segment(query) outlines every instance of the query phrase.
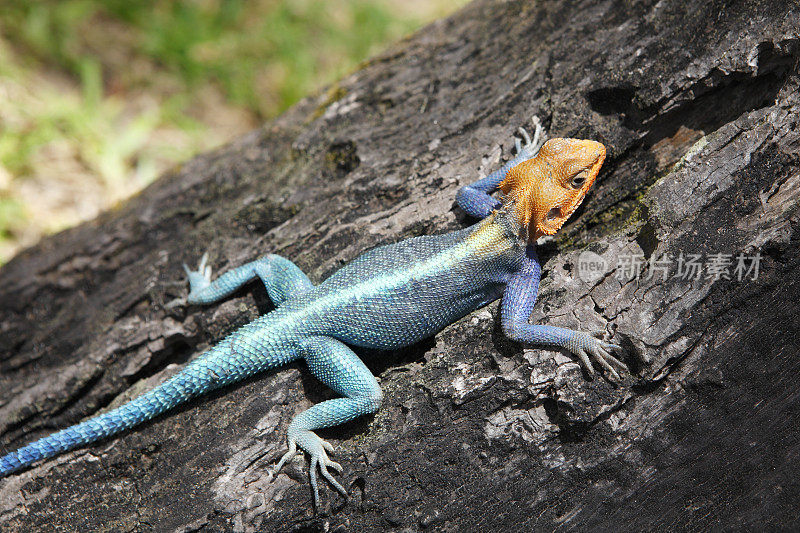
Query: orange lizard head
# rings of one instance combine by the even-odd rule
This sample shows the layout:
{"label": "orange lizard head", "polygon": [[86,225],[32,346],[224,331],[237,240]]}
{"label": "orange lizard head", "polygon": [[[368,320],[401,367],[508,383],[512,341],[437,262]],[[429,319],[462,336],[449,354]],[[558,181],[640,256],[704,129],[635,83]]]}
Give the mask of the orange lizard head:
{"label": "orange lizard head", "polygon": [[569,217],[578,207],[593,184],[603,163],[606,153],[604,145],[595,141],[563,138],[554,138],[546,142],[535,157],[519,164],[510,169],[505,180],[499,185],[519,222],[527,230],[530,241],[545,235],[552,235],[558,231]]}

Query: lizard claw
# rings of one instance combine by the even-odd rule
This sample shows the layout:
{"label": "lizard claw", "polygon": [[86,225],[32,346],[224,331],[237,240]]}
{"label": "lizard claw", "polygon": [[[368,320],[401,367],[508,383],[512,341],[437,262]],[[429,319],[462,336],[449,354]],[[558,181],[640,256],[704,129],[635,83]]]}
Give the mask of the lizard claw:
{"label": "lizard claw", "polygon": [[282,457],[273,471],[273,476],[277,474],[284,465],[295,456],[298,450],[298,446],[307,452],[310,456],[309,480],[313,491],[314,505],[318,509],[320,500],[317,477],[317,468],[328,482],[339,492],[344,496],[348,496],[347,491],[328,469],[329,468],[341,473],[342,466],[328,457],[328,452],[332,452],[334,448],[331,444],[319,437],[310,430],[294,431],[290,428],[289,443],[289,449]]}
{"label": "lizard claw", "polygon": [[277,476],[277,475],[285,464],[289,462],[297,453],[297,448],[295,440],[290,440],[289,444],[289,448],[287,452],[283,455],[275,467],[272,472],[273,476]]}
{"label": "lizard claw", "polygon": [[318,506],[319,500],[319,496],[315,478],[316,468],[319,467],[321,473],[331,484],[334,488],[344,496],[347,497],[347,491],[333,476],[328,470],[328,466],[340,473],[343,467],[338,463],[329,459],[326,452],[323,451],[319,456],[312,456],[310,471],[310,476],[312,479],[312,486],[314,490],[315,506]]}
{"label": "lizard claw", "polygon": [[192,296],[195,295],[207,287],[211,284],[212,269],[210,265],[207,264],[208,260],[208,254],[207,252],[203,254],[196,270],[191,270],[184,262],[183,267],[186,273],[190,287],[190,292],[187,298],[187,301],[192,302]]}
{"label": "lizard claw", "polygon": [[165,304],[164,304],[163,308],[168,310],[180,307],[185,306],[187,302],[185,298],[179,297]]}
{"label": "lizard claw", "polygon": [[524,155],[529,158],[536,155],[546,139],[546,135],[540,120],[537,116],[533,116],[532,121],[535,127],[533,140],[525,128],[519,127],[518,132],[524,141],[524,145],[519,138],[515,138],[515,146],[517,154]]}
{"label": "lizard claw", "polygon": [[531,138],[527,131],[522,127],[521,126],[518,130],[520,134],[523,138],[525,142],[525,146],[527,146],[531,144]]}
{"label": "lizard claw", "polygon": [[629,370],[627,365],[612,355],[622,353],[623,349],[620,345],[602,340],[604,331],[596,331],[586,335],[576,353],[585,371],[593,378],[595,374],[592,361],[604,369],[609,377],[618,383],[622,379],[619,372],[626,372]]}

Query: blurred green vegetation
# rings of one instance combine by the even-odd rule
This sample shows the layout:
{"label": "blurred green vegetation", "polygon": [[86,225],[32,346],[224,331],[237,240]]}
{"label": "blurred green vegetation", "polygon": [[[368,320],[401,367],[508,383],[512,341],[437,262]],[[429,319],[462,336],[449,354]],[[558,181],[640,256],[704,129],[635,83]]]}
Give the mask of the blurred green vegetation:
{"label": "blurred green vegetation", "polygon": [[20,246],[30,244],[42,235],[94,216],[97,211],[143,187],[169,166],[223,142],[280,113],[302,97],[336,79],[385,46],[422,25],[463,5],[466,0],[393,2],[389,0],[181,0],[49,0],[39,1],[5,0],[0,11],[0,264]]}

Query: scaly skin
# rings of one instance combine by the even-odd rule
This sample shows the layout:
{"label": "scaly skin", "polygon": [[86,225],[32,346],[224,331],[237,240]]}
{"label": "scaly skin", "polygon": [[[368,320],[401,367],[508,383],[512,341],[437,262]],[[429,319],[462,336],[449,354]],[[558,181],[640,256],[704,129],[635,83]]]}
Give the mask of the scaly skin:
{"label": "scaly skin", "polygon": [[[606,151],[601,144],[586,140],[554,139],[542,145],[539,125],[533,142],[522,129],[526,144],[517,143],[518,156],[494,174],[460,190],[456,201],[466,212],[483,220],[468,228],[442,235],[418,237],[366,252],[316,287],[291,261],[271,254],[224,274],[212,282],[205,255],[196,271],[186,268],[190,285],[189,304],[205,304],[217,301],[255,278],[260,278],[277,308],[233,333],[160,386],[118,408],[41,439],[0,458],[0,478],[43,459],[128,429],[196,396],[303,357],[311,373],[342,396],[319,403],[295,417],[287,431],[289,450],[276,466],[275,473],[302,448],[311,457],[310,478],[316,506],[319,500],[316,469],[343,495],[347,492],[328,470],[342,468],[327,457],[332,447],[313,432],[317,429],[334,426],[379,409],[382,396],[377,381],[351,347],[397,349],[433,335],[460,318],[502,296],[502,326],[508,336],[518,341],[566,348],[578,357],[585,370],[593,375],[592,360],[615,379],[626,366],[610,354],[621,347],[580,332],[557,327],[530,325],[527,321],[536,300],[541,270],[532,242],[539,236],[555,233],[583,199],[598,173]],[[499,187],[505,194],[504,204],[488,194]]]}

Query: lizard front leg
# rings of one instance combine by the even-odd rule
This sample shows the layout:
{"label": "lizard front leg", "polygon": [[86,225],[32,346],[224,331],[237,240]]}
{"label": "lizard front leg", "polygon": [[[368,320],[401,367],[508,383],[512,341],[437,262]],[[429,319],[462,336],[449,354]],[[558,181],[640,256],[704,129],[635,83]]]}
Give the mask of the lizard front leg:
{"label": "lizard front leg", "polygon": [[187,298],[187,302],[193,304],[206,304],[215,302],[233,293],[242,286],[258,277],[262,280],[270,298],[276,306],[280,306],[286,299],[296,296],[313,288],[313,284],[305,274],[292,262],[278,255],[270,254],[225,273],[212,282],[211,277],[212,272],[211,267],[207,265],[208,254],[204,254],[196,270],[192,270],[184,264],[190,286],[190,293]]}
{"label": "lizard front leg", "polygon": [[622,352],[621,346],[601,340],[591,334],[559,327],[529,324],[528,320],[537,298],[539,282],[541,277],[541,267],[532,245],[528,245],[526,252],[525,264],[522,269],[513,275],[507,284],[501,306],[502,326],[505,333],[509,338],[522,342],[562,347],[577,356],[582,366],[590,376],[594,376],[592,360],[606,370],[609,376],[617,380],[621,379],[617,371],[627,371],[627,366],[611,354]]}
{"label": "lizard front leg", "polygon": [[546,136],[538,118],[534,117],[535,132],[532,140],[525,129],[519,127],[519,131],[525,142],[524,146],[517,137],[515,141],[517,156],[502,167],[488,176],[469,185],[462,187],[457,193],[456,202],[465,212],[472,216],[483,219],[500,206],[501,202],[490,195],[506,177],[510,169],[522,162],[534,157],[546,140]]}
{"label": "lizard front leg", "polygon": [[328,400],[315,405],[295,417],[288,428],[287,435],[289,450],[280,460],[275,469],[276,474],[286,462],[295,455],[298,447],[306,451],[311,459],[309,475],[314,497],[314,505],[318,507],[319,495],[316,469],[340,492],[346,496],[347,492],[328,470],[328,466],[340,472],[341,466],[328,458],[327,452],[332,451],[332,446],[315,434],[313,430],[338,425],[362,415],[376,411],[381,404],[382,394],[376,379],[356,354],[347,346],[340,341],[329,337],[315,336],[301,341],[301,353],[305,359],[309,369],[319,380],[344,397]]}

